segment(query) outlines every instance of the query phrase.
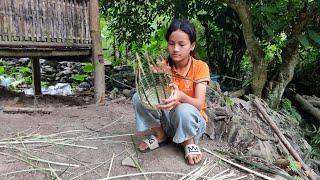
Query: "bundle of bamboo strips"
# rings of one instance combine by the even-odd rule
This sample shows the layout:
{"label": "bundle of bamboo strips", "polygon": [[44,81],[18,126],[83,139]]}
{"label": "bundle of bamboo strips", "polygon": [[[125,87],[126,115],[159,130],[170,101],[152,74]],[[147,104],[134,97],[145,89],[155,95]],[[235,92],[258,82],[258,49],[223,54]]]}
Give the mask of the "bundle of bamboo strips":
{"label": "bundle of bamboo strips", "polygon": [[161,100],[170,97],[171,93],[171,88],[168,86],[171,82],[171,75],[170,70],[164,68],[156,73],[152,67],[154,66],[158,66],[159,64],[147,55],[144,56],[146,57],[142,60],[140,56],[136,53],[136,65],[135,69],[136,77],[136,88],[142,104],[146,109],[157,110],[156,105],[161,104]]}

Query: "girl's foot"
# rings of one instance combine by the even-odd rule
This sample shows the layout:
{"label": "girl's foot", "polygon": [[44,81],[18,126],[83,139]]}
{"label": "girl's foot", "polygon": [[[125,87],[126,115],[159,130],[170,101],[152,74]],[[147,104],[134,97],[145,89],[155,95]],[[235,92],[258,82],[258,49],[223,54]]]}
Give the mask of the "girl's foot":
{"label": "girl's foot", "polygon": [[185,149],[186,159],[188,164],[190,165],[194,165],[200,163],[202,159],[202,154],[199,147],[196,145],[195,144],[193,138],[190,139],[185,141],[182,144]]}
{"label": "girl's foot", "polygon": [[152,136],[154,135],[150,136],[146,139],[140,142],[139,146],[138,147],[139,151],[142,152],[146,152],[150,150],[154,150],[155,149],[162,146],[163,145],[165,145],[166,139],[165,135],[164,137],[162,137]]}
{"label": "girl's foot", "polygon": [[[151,131],[156,135],[153,135],[139,143],[138,149],[142,152],[146,152],[148,149],[153,150],[152,144],[153,145],[154,143],[158,144],[158,147],[164,144],[165,144],[167,138],[165,133],[162,127],[154,127],[156,128],[151,128]],[[151,148],[150,146],[151,144]]]}

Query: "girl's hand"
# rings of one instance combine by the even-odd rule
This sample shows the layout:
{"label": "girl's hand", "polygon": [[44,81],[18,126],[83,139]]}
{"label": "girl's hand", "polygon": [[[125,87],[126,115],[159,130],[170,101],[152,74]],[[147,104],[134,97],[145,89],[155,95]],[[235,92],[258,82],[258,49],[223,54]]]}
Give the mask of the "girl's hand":
{"label": "girl's hand", "polygon": [[160,63],[159,63],[155,65],[151,66],[151,68],[152,72],[156,73],[160,73],[171,74],[171,68],[170,66],[165,63],[167,62],[162,62]]}
{"label": "girl's hand", "polygon": [[182,92],[179,90],[177,85],[173,83],[169,84],[169,86],[173,88],[173,91],[170,97],[166,99],[162,100],[162,104],[159,104],[157,107],[158,109],[171,110],[175,108],[180,102],[181,94]]}

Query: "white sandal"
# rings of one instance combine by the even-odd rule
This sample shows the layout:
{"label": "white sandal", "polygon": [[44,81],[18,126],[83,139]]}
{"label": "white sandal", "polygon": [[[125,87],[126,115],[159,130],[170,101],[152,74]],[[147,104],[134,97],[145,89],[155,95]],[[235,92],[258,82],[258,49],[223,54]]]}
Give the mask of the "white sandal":
{"label": "white sandal", "polygon": [[187,159],[189,155],[200,155],[202,154],[200,149],[198,145],[194,144],[189,144],[184,147],[185,153],[185,159],[187,160],[189,159]]}
{"label": "white sandal", "polygon": [[144,152],[142,153],[148,152],[152,150],[156,149],[164,145],[168,144],[167,140],[163,141],[164,142],[159,143],[157,138],[153,135],[150,135],[149,137],[143,140],[143,142],[147,144],[148,148],[144,150],[141,150],[138,148],[140,152]]}

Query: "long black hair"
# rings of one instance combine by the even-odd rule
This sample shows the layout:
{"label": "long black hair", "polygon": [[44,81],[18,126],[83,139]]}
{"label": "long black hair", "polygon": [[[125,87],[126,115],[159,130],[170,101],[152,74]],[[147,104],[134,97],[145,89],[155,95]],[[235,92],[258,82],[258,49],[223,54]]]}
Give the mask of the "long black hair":
{"label": "long black hair", "polygon": [[[174,19],[171,23],[168,29],[167,30],[165,37],[168,43],[170,35],[175,31],[178,30],[180,30],[186,33],[188,36],[191,43],[191,44],[195,42],[196,42],[196,29],[194,25],[189,20],[183,19]],[[168,62],[171,67],[173,66],[173,63],[171,58],[169,55],[168,60]],[[195,58],[196,58],[195,51],[196,50],[194,50],[190,52],[190,55]]]}

